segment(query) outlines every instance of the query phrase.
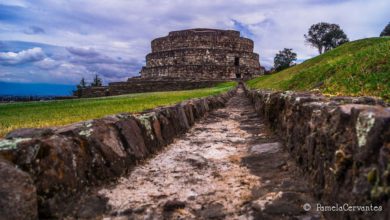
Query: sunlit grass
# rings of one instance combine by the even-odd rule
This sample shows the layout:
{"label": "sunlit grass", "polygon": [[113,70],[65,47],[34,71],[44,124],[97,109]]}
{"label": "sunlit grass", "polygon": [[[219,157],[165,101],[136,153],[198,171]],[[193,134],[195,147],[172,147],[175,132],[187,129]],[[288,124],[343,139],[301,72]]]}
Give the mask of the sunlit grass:
{"label": "sunlit grass", "polygon": [[247,82],[250,88],[264,88],[278,90],[310,90],[316,88],[326,94],[335,95],[362,96],[373,96],[380,97],[389,102],[390,100],[390,38],[386,37],[374,38],[364,39],[348,43],[326,53],[308,60],[300,64],[277,73],[256,78]]}
{"label": "sunlit grass", "polygon": [[19,128],[57,126],[102,117],[107,115],[127,112],[132,113],[154,108],[158,106],[171,105],[187,99],[203,97],[211,95],[219,94],[233,88],[237,84],[234,82],[220,83],[216,87],[200,89],[180,91],[144,93],[98,98],[81,99],[56,101],[34,102],[25,102],[4,104],[0,104],[0,138],[12,130]]}

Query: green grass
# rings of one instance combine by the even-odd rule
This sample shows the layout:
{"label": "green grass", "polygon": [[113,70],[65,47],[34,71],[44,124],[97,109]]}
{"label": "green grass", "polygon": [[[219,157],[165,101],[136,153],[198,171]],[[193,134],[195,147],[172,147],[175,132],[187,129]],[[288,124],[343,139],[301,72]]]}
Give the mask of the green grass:
{"label": "green grass", "polygon": [[249,81],[247,83],[250,88],[264,89],[305,91],[314,89],[318,89],[322,92],[329,95],[368,96],[381,97],[388,102],[390,101],[390,37],[383,37],[381,38],[371,38],[350,42],[319,56],[315,57],[295,66],[274,74],[259,77]]}
{"label": "green grass", "polygon": [[162,92],[142,93],[108,97],[83,99],[68,100],[41,102],[25,102],[4,104],[0,104],[0,138],[10,131],[18,128],[39,127],[58,126],[90,119],[99,118],[107,115],[127,112],[132,113],[141,111],[161,106],[174,104],[187,99],[203,97],[211,95],[219,94],[233,88],[237,84],[234,82],[220,83],[216,87],[182,91]]}

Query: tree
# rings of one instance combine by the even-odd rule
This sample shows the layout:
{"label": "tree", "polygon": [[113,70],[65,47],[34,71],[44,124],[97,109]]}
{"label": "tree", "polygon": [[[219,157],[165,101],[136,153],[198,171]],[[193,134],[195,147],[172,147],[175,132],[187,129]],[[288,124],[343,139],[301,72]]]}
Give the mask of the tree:
{"label": "tree", "polygon": [[86,84],[84,77],[83,77],[80,82],[78,86],[77,84],[77,88],[79,89],[84,88],[86,88],[87,85]]}
{"label": "tree", "polygon": [[102,86],[102,79],[96,74],[94,78],[92,83],[91,84],[92,87],[95,87]]}
{"label": "tree", "polygon": [[303,35],[308,43],[312,46],[318,49],[319,53],[321,54],[339,46],[344,43],[348,42],[349,40],[344,32],[340,27],[339,25],[335,24],[330,24],[325,22],[322,22],[315,24],[310,27],[307,34]]}
{"label": "tree", "polygon": [[294,60],[295,62],[297,58],[297,54],[296,53],[292,51],[292,49],[285,48],[277,54],[276,55],[274,59],[274,67],[276,71],[279,71],[287,68],[293,65],[294,65]]}
{"label": "tree", "polygon": [[381,37],[386,36],[390,36],[390,21],[381,33],[380,36]]}

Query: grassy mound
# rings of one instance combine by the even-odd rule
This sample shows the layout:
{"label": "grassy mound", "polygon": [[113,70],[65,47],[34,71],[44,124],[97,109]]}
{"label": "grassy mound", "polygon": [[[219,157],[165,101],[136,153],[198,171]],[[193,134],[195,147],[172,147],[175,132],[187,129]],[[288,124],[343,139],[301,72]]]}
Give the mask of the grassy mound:
{"label": "grassy mound", "polygon": [[277,73],[256,78],[247,82],[250,88],[264,88],[278,90],[295,90],[299,91],[304,90],[318,89],[325,94],[334,95],[363,96],[372,96],[381,97],[388,102],[390,101],[390,37],[383,37],[381,38],[372,38],[364,39],[347,43],[335,49],[306,61],[300,64]]}
{"label": "grassy mound", "polygon": [[234,82],[220,83],[216,87],[182,91],[162,92],[142,93],[108,97],[70,100],[39,102],[25,102],[4,104],[0,104],[0,138],[12,130],[19,128],[57,126],[101,117],[112,114],[127,112],[139,112],[148,109],[154,108],[158,106],[171,105],[187,99],[204,97],[221,93],[233,88],[237,84]]}

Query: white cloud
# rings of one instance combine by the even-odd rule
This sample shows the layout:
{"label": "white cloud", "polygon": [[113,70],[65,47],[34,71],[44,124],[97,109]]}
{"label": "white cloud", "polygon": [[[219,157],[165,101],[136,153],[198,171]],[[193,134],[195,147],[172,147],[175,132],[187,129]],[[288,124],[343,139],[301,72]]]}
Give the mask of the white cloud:
{"label": "white cloud", "polygon": [[35,48],[19,51],[21,52],[1,52],[0,55],[0,64],[13,65],[17,64],[21,64],[30,62],[34,62],[42,60],[45,58],[45,54],[42,49],[43,48],[36,47]]}
{"label": "white cloud", "polygon": [[54,69],[58,67],[60,64],[61,66],[61,62],[57,61],[47,57],[47,58],[44,59],[35,63],[35,65],[42,69],[47,70]]}

